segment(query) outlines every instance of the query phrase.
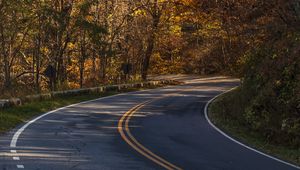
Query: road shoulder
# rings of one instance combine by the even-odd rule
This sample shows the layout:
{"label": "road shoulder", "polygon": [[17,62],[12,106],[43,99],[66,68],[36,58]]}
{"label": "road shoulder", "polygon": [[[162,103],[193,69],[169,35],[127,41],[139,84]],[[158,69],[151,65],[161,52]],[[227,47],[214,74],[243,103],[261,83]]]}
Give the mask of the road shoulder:
{"label": "road shoulder", "polygon": [[[235,112],[244,106],[239,106],[239,102],[235,95],[238,95],[238,88],[236,88],[231,90],[216,97],[207,104],[207,118],[210,122],[212,126],[221,133],[228,138],[241,145],[243,145],[247,148],[266,156],[299,169],[300,169],[300,149],[290,148],[286,146],[275,145],[268,142],[267,143],[267,139],[257,132],[251,131],[246,127],[239,117],[232,117],[227,113],[231,112]],[[238,113],[234,115],[239,115]],[[239,114],[242,115],[242,113]]]}

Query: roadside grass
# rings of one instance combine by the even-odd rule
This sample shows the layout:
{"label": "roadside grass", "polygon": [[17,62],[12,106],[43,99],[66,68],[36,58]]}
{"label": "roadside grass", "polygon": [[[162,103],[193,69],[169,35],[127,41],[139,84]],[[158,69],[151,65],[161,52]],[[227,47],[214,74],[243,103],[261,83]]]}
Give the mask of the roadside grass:
{"label": "roadside grass", "polygon": [[209,117],[214,124],[228,134],[234,138],[240,141],[245,144],[263,152],[269,154],[286,161],[300,166],[300,148],[290,147],[283,144],[272,144],[268,141],[264,135],[256,131],[250,130],[245,123],[242,118],[247,101],[243,101],[240,92],[239,88],[224,94],[220,96],[210,104],[208,111]]}
{"label": "roadside grass", "polygon": [[25,103],[24,105],[0,110],[0,134],[2,134],[27,121],[33,118],[34,117],[52,110],[73,104],[95,99],[99,98],[127,92],[136,91],[147,89],[150,89],[159,87],[161,86],[147,86],[149,87],[141,88],[129,88],[125,90],[119,91],[114,91],[99,93],[94,93],[69,96],[56,97],[56,98],[46,100],[38,101],[34,101],[29,103]]}

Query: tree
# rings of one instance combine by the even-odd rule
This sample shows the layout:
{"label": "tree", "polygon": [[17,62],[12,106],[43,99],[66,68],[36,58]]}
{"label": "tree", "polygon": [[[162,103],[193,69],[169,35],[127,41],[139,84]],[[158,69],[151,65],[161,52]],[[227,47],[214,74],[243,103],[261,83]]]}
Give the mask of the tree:
{"label": "tree", "polygon": [[10,1],[2,0],[0,3],[0,18],[1,22],[0,27],[0,41],[1,45],[0,54],[3,63],[4,83],[4,89],[10,89],[12,84],[11,85],[12,77],[11,72],[18,55],[20,55],[20,51],[25,42],[26,38],[27,38],[30,27],[30,22],[26,22],[29,12],[27,8],[29,4],[25,2],[14,1]]}

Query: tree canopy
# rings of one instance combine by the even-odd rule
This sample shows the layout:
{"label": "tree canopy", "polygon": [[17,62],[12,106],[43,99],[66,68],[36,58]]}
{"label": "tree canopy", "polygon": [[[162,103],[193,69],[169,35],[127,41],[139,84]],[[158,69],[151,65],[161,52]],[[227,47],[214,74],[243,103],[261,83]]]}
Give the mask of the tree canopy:
{"label": "tree canopy", "polygon": [[[120,83],[126,81],[134,81],[140,79],[147,79],[148,74],[188,73],[197,74],[211,74],[218,73],[241,76],[245,74],[252,54],[259,50],[266,44],[280,48],[279,40],[293,36],[297,40],[299,27],[299,0],[269,0],[265,1],[251,0],[218,0],[214,1],[204,0],[87,0],[0,0],[0,7],[0,70],[0,90],[4,96],[18,95],[24,92],[30,93],[53,90],[94,86],[99,84],[110,83]],[[45,72],[50,66],[55,73],[50,78]],[[124,71],[124,65],[130,66],[130,70]],[[282,51],[274,55],[279,56]]]}

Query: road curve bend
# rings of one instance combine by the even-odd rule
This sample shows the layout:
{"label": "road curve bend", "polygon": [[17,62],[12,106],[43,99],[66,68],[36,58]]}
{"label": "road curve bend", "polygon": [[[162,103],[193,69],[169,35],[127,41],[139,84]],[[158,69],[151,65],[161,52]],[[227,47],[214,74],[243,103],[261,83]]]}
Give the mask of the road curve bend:
{"label": "road curve bend", "polygon": [[293,170],[298,168],[264,155],[239,144],[218,131],[206,118],[205,107],[212,98],[238,85],[238,80],[221,77],[204,78],[184,76],[177,79],[185,82],[184,85],[127,93],[76,104],[46,113],[13,130],[7,134],[0,137],[0,170],[22,169],[35,170],[50,170],[54,169],[65,170],[114,170],[141,169],[145,170],[160,169],[221,170]]}

